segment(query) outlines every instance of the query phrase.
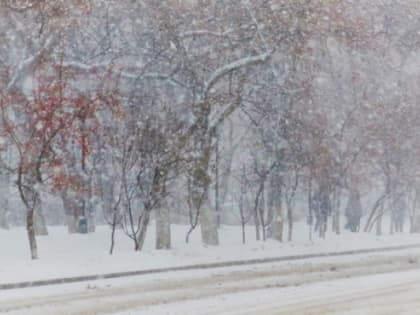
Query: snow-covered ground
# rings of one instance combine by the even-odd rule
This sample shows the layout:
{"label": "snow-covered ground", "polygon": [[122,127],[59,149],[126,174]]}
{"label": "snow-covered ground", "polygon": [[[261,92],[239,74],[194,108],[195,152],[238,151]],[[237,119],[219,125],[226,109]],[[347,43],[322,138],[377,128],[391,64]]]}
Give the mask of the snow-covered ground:
{"label": "snow-covered ground", "polygon": [[420,271],[412,271],[336,280],[316,283],[303,286],[280,288],[274,288],[246,291],[231,294],[212,296],[208,298],[191,301],[183,301],[126,311],[111,313],[115,315],[208,315],[212,314],[223,315],[357,315],[413,315],[420,314],[420,302],[418,295],[420,288]]}
{"label": "snow-covered ground", "polygon": [[240,266],[208,270],[185,271],[128,278],[112,279],[81,283],[3,291],[0,297],[0,314],[6,313],[10,315],[91,315],[95,314],[132,315],[231,315],[248,314],[285,315],[366,314],[373,315],[418,314],[420,303],[418,296],[420,285],[419,261],[413,260],[413,256],[397,257],[365,257],[357,261],[351,261],[355,257],[339,262],[319,262],[312,260],[304,265],[296,266],[287,266],[278,263],[249,266]]}
{"label": "snow-covered ground", "polygon": [[174,225],[172,229],[173,233],[173,248],[168,251],[164,250],[158,251],[154,250],[154,231],[152,223],[146,242],[144,252],[134,252],[132,242],[119,230],[117,234],[115,251],[113,256],[108,255],[110,234],[110,229],[106,226],[99,226],[96,233],[84,235],[76,234],[68,234],[65,227],[50,227],[48,236],[38,237],[40,260],[30,261],[26,231],[22,228],[16,228],[8,231],[0,230],[0,246],[2,250],[0,262],[0,284],[6,283],[113,272],[127,271],[145,269],[234,260],[284,256],[303,254],[350,250],[364,248],[373,248],[412,244],[420,244],[420,235],[408,235],[410,234],[376,236],[372,234],[358,233],[354,234],[344,230],[342,235],[337,236],[330,233],[325,241],[315,238],[312,243],[308,239],[308,233],[306,224],[296,224],[295,241],[291,243],[280,243],[272,240],[256,242],[254,238],[254,230],[251,226],[247,230],[247,244],[243,245],[241,241],[241,233],[239,227],[223,226],[220,231],[221,246],[215,247],[208,247],[201,244],[198,229],[193,233],[190,244],[185,244],[184,239],[188,228],[184,226]]}

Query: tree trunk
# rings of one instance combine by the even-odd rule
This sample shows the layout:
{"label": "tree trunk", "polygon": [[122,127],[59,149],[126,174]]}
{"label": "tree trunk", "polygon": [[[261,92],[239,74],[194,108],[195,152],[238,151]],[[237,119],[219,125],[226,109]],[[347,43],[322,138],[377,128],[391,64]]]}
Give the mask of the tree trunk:
{"label": "tree trunk", "polygon": [[415,232],[415,218],[417,217],[413,216],[410,216],[409,219],[410,222],[409,233],[412,234]]}
{"label": "tree trunk", "polygon": [[261,238],[260,233],[261,235],[261,229],[264,230],[264,224],[262,212],[263,203],[263,199],[262,197],[264,193],[264,182],[261,182],[257,191],[256,194],[254,202],[254,210],[253,208],[254,214],[254,220],[256,231],[256,239],[258,242]]}
{"label": "tree trunk", "polygon": [[158,207],[156,210],[156,249],[171,249],[171,232],[170,213],[169,208],[166,206],[162,207]]}
{"label": "tree trunk", "polygon": [[283,222],[280,220],[276,220],[272,222],[271,226],[272,234],[272,238],[280,242],[284,241],[283,240]]}
{"label": "tree trunk", "polygon": [[38,258],[38,253],[36,241],[35,228],[34,220],[36,208],[40,208],[40,194],[33,189],[34,179],[28,176],[28,183],[24,186],[23,181],[24,175],[23,177],[22,167],[20,166],[18,170],[17,186],[21,200],[25,206],[26,210],[26,227],[31,257],[33,260]]}
{"label": "tree trunk", "polygon": [[96,222],[95,213],[97,204],[98,203],[93,201],[96,200],[93,195],[93,191],[94,189],[91,176],[89,179],[86,184],[89,190],[87,196],[84,197],[85,210],[85,214],[87,218],[88,226],[88,232],[91,233],[95,232],[96,228]]}
{"label": "tree trunk", "polygon": [[291,204],[287,204],[287,212],[288,230],[288,240],[290,243],[293,239],[293,211],[292,206]]}
{"label": "tree trunk", "polygon": [[312,171],[310,174],[308,185],[308,195],[307,199],[308,203],[308,211],[307,222],[309,229],[309,241],[312,242],[313,236],[312,237],[312,232],[314,220],[314,210],[312,186]]}
{"label": "tree trunk", "polygon": [[141,221],[139,227],[139,234],[137,237],[136,246],[135,250],[137,251],[141,251],[143,248],[147,232],[148,227],[150,220],[150,212],[152,212],[148,209],[145,209],[145,210],[141,219]]}
{"label": "tree trunk", "polygon": [[198,118],[197,130],[194,135],[195,149],[199,154],[194,166],[192,176],[192,203],[195,208],[196,213],[200,213],[199,218],[199,222],[201,229],[202,243],[209,245],[219,245],[219,239],[215,212],[210,208],[208,192],[211,183],[211,179],[208,173],[212,147],[212,134],[209,133],[210,104],[206,101],[197,104],[197,120]]}
{"label": "tree trunk", "polygon": [[0,211],[0,229],[8,229],[10,228],[8,220],[8,211],[7,206],[3,206],[3,205],[8,203],[6,202],[8,201],[4,200],[1,206]]}
{"label": "tree trunk", "polygon": [[260,225],[261,225],[262,239],[264,241],[266,241],[266,226],[267,226],[265,218],[265,197],[264,199],[265,191],[265,186],[264,184],[261,192],[261,196],[259,202],[258,210]]}
{"label": "tree trunk", "polygon": [[35,234],[38,236],[43,236],[48,235],[48,230],[46,224],[45,218],[42,212],[40,201],[39,202],[39,203],[35,209],[34,214],[34,226]]}
{"label": "tree trunk", "polygon": [[64,191],[61,193],[61,197],[63,205],[65,215],[66,223],[68,229],[68,233],[72,234],[73,233],[78,233],[78,216],[76,208],[76,203],[71,196],[70,197],[68,191]]}
{"label": "tree trunk", "polygon": [[112,255],[114,250],[115,242],[115,235],[116,227],[115,222],[112,226],[111,238],[111,242],[110,247],[109,254]]}
{"label": "tree trunk", "polygon": [[34,209],[27,209],[26,224],[27,233],[29,241],[31,257],[33,259],[38,259],[38,254],[36,241],[34,225]]}
{"label": "tree trunk", "polygon": [[283,207],[283,201],[281,193],[281,189],[279,195],[278,203],[276,207],[277,211],[276,210],[275,216],[271,225],[272,235],[272,237],[280,242],[283,242],[284,224],[285,221]]}
{"label": "tree trunk", "polygon": [[212,209],[209,204],[208,195],[208,189],[210,180],[207,173],[208,161],[207,157],[200,162],[199,166],[195,170],[193,175],[192,188],[192,204],[196,211],[196,213],[199,213],[199,221],[201,232],[202,242],[207,245],[219,245],[219,241],[217,225],[215,213]]}
{"label": "tree trunk", "polygon": [[207,202],[200,211],[199,222],[200,223],[202,240],[204,244],[216,246],[219,245],[219,240],[216,219],[214,213],[208,205]]}
{"label": "tree trunk", "polygon": [[208,189],[209,181],[207,173],[207,168],[203,169],[197,169],[194,173],[192,192],[192,204],[198,214],[199,212],[199,221],[201,232],[202,242],[207,245],[212,245],[214,246],[219,245],[219,239],[216,219],[215,212],[211,208],[209,204],[208,195]]}
{"label": "tree trunk", "polygon": [[10,188],[9,190],[10,184],[10,178],[8,174],[6,172],[2,171],[1,173],[0,171],[0,193],[3,199],[1,200],[0,205],[0,229],[8,229],[10,228],[9,221],[9,204]]}
{"label": "tree trunk", "polygon": [[[111,242],[110,247],[109,254],[112,255],[114,250],[115,244],[115,234],[117,226],[120,224],[120,220],[118,217],[117,211],[117,207],[113,210],[112,220],[111,229],[112,227],[111,236]],[[137,245],[134,247],[137,248]]]}
{"label": "tree trunk", "polygon": [[375,214],[377,219],[378,218],[380,214],[377,215],[377,211],[379,213],[384,206],[384,202],[386,201],[387,193],[385,193],[379,197],[376,201],[372,208],[367,221],[364,228],[364,232],[370,232],[372,229],[374,225],[375,221]]}
{"label": "tree trunk", "polygon": [[77,218],[73,215],[66,214],[66,222],[68,230],[68,233],[73,234],[78,232],[78,222]]}
{"label": "tree trunk", "polygon": [[219,163],[220,159],[219,154],[219,139],[220,137],[218,131],[216,131],[216,135],[215,156],[215,204],[216,220],[217,228],[219,228],[221,223],[220,194],[219,187]]}
{"label": "tree trunk", "polygon": [[416,214],[417,206],[418,195],[418,191],[416,188],[413,202],[411,208],[411,212],[409,216],[410,224],[410,234],[415,233],[416,227],[417,218]]}
{"label": "tree trunk", "polygon": [[383,205],[382,205],[379,211],[378,216],[376,223],[376,235],[381,236],[382,234],[382,226],[383,210]]}
{"label": "tree trunk", "polygon": [[254,222],[255,226],[256,240],[259,241],[260,241],[260,224],[258,212],[257,208],[255,208],[254,211]]}
{"label": "tree trunk", "polygon": [[337,187],[334,191],[334,209],[332,221],[332,229],[338,236],[341,232],[340,225],[340,214],[341,198],[340,189],[338,188]]}
{"label": "tree trunk", "polygon": [[[96,225],[95,212],[93,208],[88,208],[87,211],[88,230],[89,233],[94,233],[96,230]],[[90,204],[92,203],[88,202],[89,205],[92,205]]]}
{"label": "tree trunk", "polygon": [[190,237],[193,231],[194,231],[198,224],[199,218],[200,213],[196,213],[194,217],[193,213],[191,211],[193,209],[190,209],[190,227],[186,234],[185,241],[188,245],[190,238]]}
{"label": "tree trunk", "polygon": [[326,238],[326,234],[328,223],[328,217],[326,216],[322,216],[321,220],[322,220],[320,224],[319,231],[319,236],[321,239],[325,239]]}
{"label": "tree trunk", "polygon": [[395,215],[395,209],[392,209],[390,212],[390,219],[389,234],[392,235],[396,232],[398,232],[396,226],[395,217],[396,213]]}

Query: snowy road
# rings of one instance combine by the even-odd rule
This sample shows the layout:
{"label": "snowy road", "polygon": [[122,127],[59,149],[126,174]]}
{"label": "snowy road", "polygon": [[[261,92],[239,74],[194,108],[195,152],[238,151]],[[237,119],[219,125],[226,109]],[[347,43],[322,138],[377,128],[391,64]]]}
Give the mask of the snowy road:
{"label": "snowy road", "polygon": [[143,315],[184,314],[198,315],[209,314],[239,314],[243,315],[266,314],[286,315],[322,314],[416,314],[416,309],[420,315],[420,271],[416,271],[420,266],[419,256],[386,257],[378,256],[355,261],[317,262],[296,265],[274,264],[247,267],[172,273],[130,279],[106,280],[89,283],[5,291],[0,296],[0,313],[11,315],[39,314],[72,315],[112,314],[119,315],[139,314]]}

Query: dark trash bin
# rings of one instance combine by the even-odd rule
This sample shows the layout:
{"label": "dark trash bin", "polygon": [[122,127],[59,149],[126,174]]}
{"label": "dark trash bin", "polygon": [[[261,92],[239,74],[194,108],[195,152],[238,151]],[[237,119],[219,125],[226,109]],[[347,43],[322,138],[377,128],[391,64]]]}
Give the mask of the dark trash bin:
{"label": "dark trash bin", "polygon": [[88,233],[88,225],[87,218],[83,217],[81,217],[80,219],[79,217],[78,227],[79,233],[85,234]]}

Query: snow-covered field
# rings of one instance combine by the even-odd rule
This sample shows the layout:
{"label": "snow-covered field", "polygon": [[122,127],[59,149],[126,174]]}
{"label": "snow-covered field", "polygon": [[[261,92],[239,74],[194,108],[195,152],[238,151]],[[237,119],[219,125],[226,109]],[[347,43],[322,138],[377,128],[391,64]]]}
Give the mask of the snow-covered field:
{"label": "snow-covered field", "polygon": [[362,248],[373,248],[412,244],[420,244],[420,235],[408,235],[410,234],[376,236],[371,234],[360,233],[354,234],[344,230],[342,235],[337,236],[330,233],[325,240],[314,238],[313,242],[309,242],[306,224],[296,224],[295,241],[291,243],[280,243],[272,240],[256,242],[253,238],[254,230],[250,226],[247,231],[247,244],[243,245],[241,241],[241,235],[239,227],[223,226],[220,231],[221,246],[215,247],[203,246],[200,241],[200,235],[198,230],[193,233],[190,244],[185,244],[184,239],[188,227],[173,225],[173,248],[168,251],[163,250],[159,251],[154,250],[154,231],[152,223],[144,250],[140,252],[134,252],[132,242],[119,230],[117,234],[115,251],[113,256],[108,255],[110,234],[110,229],[106,226],[99,226],[96,233],[84,235],[76,234],[68,234],[65,227],[50,227],[48,236],[38,237],[40,260],[30,261],[26,231],[22,228],[16,228],[9,231],[0,230],[0,247],[2,251],[0,262],[0,284],[5,283],[84,275],[145,269],[234,260],[284,256],[303,254],[350,250]]}

